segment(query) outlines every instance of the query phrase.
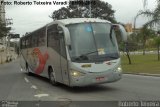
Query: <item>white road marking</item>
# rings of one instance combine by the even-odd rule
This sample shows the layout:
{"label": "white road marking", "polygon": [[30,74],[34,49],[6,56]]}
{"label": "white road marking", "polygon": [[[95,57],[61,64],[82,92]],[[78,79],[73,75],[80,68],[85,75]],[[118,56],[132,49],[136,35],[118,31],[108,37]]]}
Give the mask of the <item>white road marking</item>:
{"label": "white road marking", "polygon": [[21,69],[21,73],[23,71],[22,67]]}
{"label": "white road marking", "polygon": [[39,98],[44,97],[48,97],[50,95],[48,94],[36,94],[38,95],[34,95],[34,97],[38,97]]}
{"label": "white road marking", "polygon": [[27,83],[29,83],[29,81],[26,77],[24,78]]}
{"label": "white road marking", "polygon": [[37,86],[33,85],[32,84],[31,88],[36,89],[38,89]]}
{"label": "white road marking", "polygon": [[58,98],[58,101],[72,101],[72,100],[68,98],[62,97],[63,98]]}

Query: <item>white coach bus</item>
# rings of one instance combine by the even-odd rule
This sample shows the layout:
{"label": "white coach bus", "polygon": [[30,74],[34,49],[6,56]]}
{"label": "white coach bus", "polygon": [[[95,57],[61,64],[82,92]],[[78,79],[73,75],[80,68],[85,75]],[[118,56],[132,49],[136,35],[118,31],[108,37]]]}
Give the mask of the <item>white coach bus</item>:
{"label": "white coach bus", "polygon": [[[27,34],[20,39],[20,48],[21,56],[20,63],[22,70],[27,70],[28,74],[32,73],[49,78],[50,82],[54,85],[57,83],[61,83],[70,86],[83,86],[95,84],[114,82],[120,80],[122,71],[121,66],[120,55],[117,42],[116,36],[121,36],[122,40],[126,40],[127,36],[124,28],[120,25],[113,25],[111,22],[104,20],[92,18],[74,18],[72,19],[57,20],[37,30]],[[115,26],[120,31],[119,35],[116,35],[114,30]]]}

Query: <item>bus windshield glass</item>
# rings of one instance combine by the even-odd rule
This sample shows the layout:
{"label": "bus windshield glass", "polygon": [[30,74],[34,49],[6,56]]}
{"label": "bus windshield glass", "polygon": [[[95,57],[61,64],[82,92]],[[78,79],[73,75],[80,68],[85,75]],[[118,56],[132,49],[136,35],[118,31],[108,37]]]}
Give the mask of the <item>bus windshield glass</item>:
{"label": "bus windshield glass", "polygon": [[66,25],[69,30],[71,39],[71,45],[69,51],[70,56],[72,61],[75,62],[89,63],[90,62],[101,62],[110,60],[117,59],[120,57],[119,54],[117,42],[114,31],[112,30],[111,29],[111,24],[107,23],[102,23],[96,22],[92,23],[82,23]]}

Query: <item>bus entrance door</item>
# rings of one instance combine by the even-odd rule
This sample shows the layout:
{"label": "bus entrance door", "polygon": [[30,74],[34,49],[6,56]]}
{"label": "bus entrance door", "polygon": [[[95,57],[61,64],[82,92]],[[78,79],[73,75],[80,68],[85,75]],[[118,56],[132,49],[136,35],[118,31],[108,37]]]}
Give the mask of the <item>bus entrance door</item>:
{"label": "bus entrance door", "polygon": [[61,66],[61,70],[63,81],[64,84],[69,85],[69,76],[68,67],[68,63],[66,54],[66,50],[65,45],[64,36],[62,36],[62,38],[60,40],[60,50],[61,56],[60,60]]}

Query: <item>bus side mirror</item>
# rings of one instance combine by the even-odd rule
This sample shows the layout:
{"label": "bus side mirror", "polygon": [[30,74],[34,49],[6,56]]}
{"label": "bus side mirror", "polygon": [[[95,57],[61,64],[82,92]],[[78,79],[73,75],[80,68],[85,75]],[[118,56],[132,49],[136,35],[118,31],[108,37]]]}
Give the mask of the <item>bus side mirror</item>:
{"label": "bus side mirror", "polygon": [[64,32],[62,31],[58,31],[58,37],[61,38],[64,36]]}
{"label": "bus side mirror", "polygon": [[114,24],[111,26],[115,29],[114,30],[119,32],[121,36],[121,39],[123,42],[127,42],[127,33],[125,29],[122,25],[118,24]]}
{"label": "bus side mirror", "polygon": [[59,26],[57,26],[58,33],[57,31],[58,35],[58,37],[59,39],[63,37],[64,36],[64,32],[62,28]]}
{"label": "bus side mirror", "polygon": [[[59,35],[60,37],[64,36],[65,42],[66,45],[70,46],[71,45],[71,41],[70,34],[68,28],[64,27],[66,26],[59,25],[58,27],[59,31]],[[61,27],[61,31],[60,29]]]}

